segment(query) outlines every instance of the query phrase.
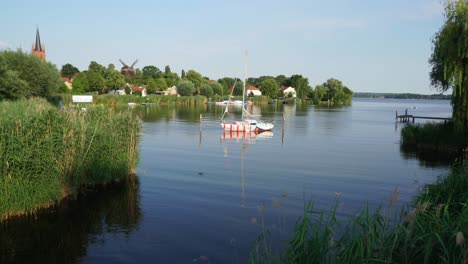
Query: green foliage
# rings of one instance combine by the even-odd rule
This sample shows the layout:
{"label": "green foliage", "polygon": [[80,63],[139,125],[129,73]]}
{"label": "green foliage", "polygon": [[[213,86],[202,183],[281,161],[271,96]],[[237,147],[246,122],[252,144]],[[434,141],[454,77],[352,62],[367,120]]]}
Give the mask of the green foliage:
{"label": "green foliage", "polygon": [[88,89],[84,90],[87,92],[97,92],[101,94],[105,93],[104,87],[105,85],[105,79],[98,73],[94,71],[87,71],[89,72],[84,72],[82,73],[87,75],[86,76],[88,83]]}
{"label": "green foliage", "polygon": [[79,73],[75,78],[72,85],[72,93],[75,94],[82,94],[87,91],[89,90],[89,83],[87,77],[87,71],[82,71],[84,72]]}
{"label": "green foliage", "polygon": [[214,93],[213,90],[209,84],[205,84],[200,87],[200,95],[205,96],[209,98],[209,97],[213,96]]}
{"label": "green foliage", "polygon": [[[131,95],[125,95],[108,94],[104,95],[94,96],[93,101],[98,105],[117,105],[126,104],[130,102],[139,104],[144,103],[152,103],[160,105],[165,104],[190,105],[205,105],[207,101],[207,98],[203,96],[171,96],[159,95],[151,94],[146,97],[138,97]],[[65,105],[71,98],[64,98],[63,101]]]}
{"label": "green foliage", "polygon": [[270,78],[265,79],[259,83],[259,87],[261,92],[262,92],[262,95],[269,96],[269,97],[274,99],[278,97],[277,96],[279,89],[279,85],[276,80],[272,77]]}
{"label": "green foliage", "polygon": [[112,71],[108,72],[106,79],[106,86],[110,89],[118,89],[121,87],[125,84],[125,79],[119,71],[113,70],[115,71]]}
{"label": "green foliage", "polygon": [[28,83],[20,78],[18,72],[14,71],[8,69],[3,57],[0,55],[0,100],[9,100],[18,99],[26,96],[25,93],[29,87]]}
{"label": "green foliage", "polygon": [[155,80],[155,82],[157,90],[163,91],[167,90],[168,86],[166,82],[166,79],[164,78],[159,78]]}
{"label": "green foliage", "polygon": [[321,84],[323,85],[317,85],[313,91],[312,92],[311,97],[314,103],[314,104],[318,104],[322,101],[324,101],[328,100],[327,93],[328,93],[328,89],[325,85]]}
{"label": "green foliage", "polygon": [[228,95],[231,93],[230,88],[236,83],[236,79],[228,77],[222,77],[224,78],[220,78],[217,82],[222,86],[223,92],[222,90],[222,95]]}
{"label": "green foliage", "polygon": [[342,82],[336,79],[330,78],[325,83],[316,86],[314,90],[310,93],[315,104],[320,104],[321,101],[326,101],[330,100],[330,103],[335,106],[347,106],[352,104],[353,93],[348,87],[344,86]]}
{"label": "green foliage", "polygon": [[171,70],[169,65],[166,65],[165,68],[164,74],[166,75],[171,73]]}
{"label": "green foliage", "polygon": [[195,92],[195,88],[193,83],[191,81],[185,80],[181,80],[177,85],[177,91],[179,95],[184,96],[191,96]]}
{"label": "green foliage", "polygon": [[160,69],[155,66],[151,65],[143,67],[142,72],[142,77],[145,79],[151,78],[156,79],[162,76]]}
{"label": "green foliage", "polygon": [[102,77],[104,78],[106,76],[107,70],[104,66],[94,61],[91,61],[88,67],[88,71],[90,72],[94,72],[98,74]]}
{"label": "green foliage", "polygon": [[207,84],[208,82],[201,74],[193,70],[189,70],[186,74],[184,78],[190,81],[191,81],[196,89],[200,88],[203,84]]}
{"label": "green foliage", "polygon": [[284,85],[287,85],[287,83],[286,83],[289,79],[284,75],[279,75],[275,77],[275,81],[276,80],[280,87]]}
{"label": "green foliage", "polygon": [[427,123],[425,124],[407,125],[402,129],[401,133],[402,145],[405,147],[415,147],[419,149],[425,149],[433,151],[457,151],[465,145],[468,145],[468,138],[465,138],[462,131],[455,129],[454,124],[452,123],[445,124],[441,123]]}
{"label": "green foliage", "polygon": [[219,95],[223,95],[223,87],[218,83],[217,82],[209,84],[213,92],[213,94]]}
{"label": "green foliage", "polygon": [[295,88],[297,95],[298,98],[302,99],[306,99],[310,92],[311,88],[309,85],[309,83],[308,79],[303,77],[302,75],[299,75],[295,74],[297,75],[292,75],[289,80],[288,86],[291,86]]}
{"label": "green foliage", "polygon": [[125,93],[128,95],[132,94],[131,93],[131,90],[130,85],[126,84],[124,88]]}
{"label": "green foliage", "polygon": [[138,68],[136,69],[135,70],[135,74],[131,80],[131,83],[139,86],[144,84],[145,82],[143,76],[142,70]]}
{"label": "green foliage", "polygon": [[177,83],[180,79],[180,78],[177,73],[166,73],[165,72],[164,77],[166,83],[166,87],[171,87],[177,84]]}
{"label": "green foliage", "polygon": [[107,108],[90,108],[87,112],[70,110],[60,111],[42,99],[27,100],[0,103],[0,122],[3,128],[0,132],[0,187],[0,219],[13,215],[27,213],[45,206],[49,206],[68,196],[74,196],[82,185],[103,184],[125,179],[135,167],[138,159],[137,154],[140,126],[139,120],[130,112],[114,112]]}
{"label": "green foliage", "polygon": [[[43,61],[31,55],[24,53],[21,51],[1,51],[0,54],[0,78],[4,78],[1,82],[5,83],[5,85],[12,86],[12,83],[21,80],[18,84],[19,88],[13,88],[13,91],[5,91],[6,87],[0,89],[0,91],[3,90],[3,95],[0,95],[0,98],[13,99],[24,97],[38,96],[45,97],[58,91],[62,83],[59,72],[53,64]],[[20,89],[22,90],[16,95],[11,94]]]}
{"label": "green foliage", "polygon": [[68,64],[63,65],[60,71],[61,75],[62,76],[66,77],[71,78],[76,74],[80,72],[78,69],[71,64],[67,63]]}
{"label": "green foliage", "polygon": [[[381,208],[371,211],[368,207],[359,210],[346,221],[337,221],[338,203],[329,211],[321,211],[315,210],[312,203],[305,205],[303,217],[296,223],[292,236],[287,246],[286,253],[275,258],[266,240],[265,231],[259,236],[248,263],[271,263],[276,259],[282,263],[434,263],[465,263],[468,256],[468,248],[464,237],[468,234],[468,194],[466,190],[468,186],[468,169],[465,164],[457,167],[446,177],[439,178],[434,184],[428,185],[423,189],[412,207],[402,211],[393,218]],[[390,199],[389,208],[394,204],[396,195],[392,194]]]}
{"label": "green foliage", "polygon": [[183,80],[186,76],[186,74],[184,70],[182,69],[181,73],[181,77]]}
{"label": "green foliage", "polygon": [[436,34],[433,40],[433,52],[429,61],[432,67],[430,75],[433,85],[442,91],[446,91],[451,88],[453,89],[452,103],[453,107],[453,116],[454,122],[457,128],[468,129],[468,34],[468,3],[466,0],[446,1],[445,13],[446,21],[440,30]]}
{"label": "green foliage", "polygon": [[[243,82],[238,79],[234,86],[232,94],[235,96],[242,96],[243,90],[243,86],[244,88]],[[226,93],[229,94],[230,94],[230,92]]]}
{"label": "green foliage", "polygon": [[383,93],[361,92],[355,92],[357,93],[353,93],[353,97],[358,98],[386,98],[407,99],[431,99],[446,100],[450,100],[452,96],[451,95],[437,94],[425,95],[425,94],[403,93]]}

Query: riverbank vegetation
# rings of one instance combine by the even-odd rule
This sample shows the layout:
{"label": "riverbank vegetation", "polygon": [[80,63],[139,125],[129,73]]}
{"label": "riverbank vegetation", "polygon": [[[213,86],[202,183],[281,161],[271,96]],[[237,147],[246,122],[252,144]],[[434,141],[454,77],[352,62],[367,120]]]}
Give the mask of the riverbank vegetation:
{"label": "riverbank vegetation", "polygon": [[409,124],[402,129],[401,134],[401,144],[405,147],[411,147],[417,149],[444,152],[460,152],[466,146],[468,146],[468,139],[464,135],[463,130],[455,129],[453,122],[446,123],[441,123]]}
{"label": "riverbank vegetation", "polygon": [[352,97],[359,98],[382,98],[403,99],[433,99],[446,100],[450,100],[452,96],[449,94],[435,94],[427,95],[423,94],[403,93],[380,93],[360,92],[355,92]]}
{"label": "riverbank vegetation", "polygon": [[285,251],[281,254],[274,254],[269,246],[267,229],[260,235],[250,256],[249,263],[430,263],[466,263],[468,259],[468,247],[464,237],[468,234],[468,177],[468,166],[459,164],[447,177],[440,177],[434,184],[428,185],[423,188],[411,207],[401,211],[394,216],[390,213],[392,205],[398,197],[396,193],[391,195],[388,207],[384,206],[374,211],[368,208],[359,210],[347,220],[341,221],[336,217],[339,211],[338,204],[329,211],[318,211],[314,209],[313,203],[308,203],[304,209],[304,214],[298,221],[290,238]]}
{"label": "riverbank vegetation", "polygon": [[18,50],[20,51],[0,51],[0,101],[5,100],[13,100],[21,98],[28,98],[34,96],[40,96],[44,97],[61,91],[65,91],[66,89],[60,80],[60,74],[53,64],[46,62],[44,62],[37,58]]}
{"label": "riverbank vegetation", "polygon": [[[141,86],[146,88],[148,94],[161,93],[176,85],[179,94],[183,96],[201,95],[213,100],[219,96],[223,97],[231,95],[236,96],[242,96],[244,83],[240,78],[224,77],[213,80],[194,70],[182,71],[180,76],[176,73],[172,72],[169,66],[165,66],[164,72],[154,65],[145,65],[142,69],[136,68],[130,76],[119,75],[114,65],[110,64],[106,67],[92,60],[87,69],[81,72],[71,64],[63,65],[61,71],[62,76],[70,80],[72,88],[69,92],[75,94],[91,93],[106,94],[109,90],[122,89],[127,83],[131,86]],[[294,97],[301,101],[310,100],[316,104],[326,104],[332,106],[351,105],[352,91],[336,79],[330,79],[323,84],[312,87],[308,79],[297,73],[288,77],[284,75],[252,77],[246,80],[245,86],[252,86],[259,89],[264,96],[268,96],[272,100]],[[289,87],[293,88],[294,92],[282,92]],[[248,100],[257,101],[264,101],[255,99],[252,95]],[[245,96],[251,95],[247,90]]]}
{"label": "riverbank vegetation", "polygon": [[133,171],[139,158],[137,149],[139,138],[140,124],[139,119],[129,111],[115,112],[108,108],[98,107],[89,108],[85,111],[70,110],[60,111],[43,99],[34,98],[29,100],[5,101],[0,103],[0,121],[2,125],[0,139],[0,219],[32,212],[37,209],[51,205],[66,197],[77,195],[81,188],[98,184],[105,184],[126,179]]}

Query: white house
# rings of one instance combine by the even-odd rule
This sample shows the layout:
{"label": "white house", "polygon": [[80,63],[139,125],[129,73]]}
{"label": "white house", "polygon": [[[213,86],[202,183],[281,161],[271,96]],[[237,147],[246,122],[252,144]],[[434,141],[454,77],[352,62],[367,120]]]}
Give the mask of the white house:
{"label": "white house", "polygon": [[177,88],[176,86],[171,86],[173,87],[169,87],[165,92],[164,90],[164,95],[178,95]]}
{"label": "white house", "polygon": [[283,86],[279,89],[283,92],[285,98],[286,96],[287,98],[290,94],[292,98],[296,98],[297,96],[297,94],[295,88],[294,88],[290,86]]}
{"label": "white house", "polygon": [[121,89],[118,89],[114,90],[110,90],[109,89],[108,94],[114,94],[123,95],[127,94],[125,92],[125,90]]}
{"label": "white house", "polygon": [[142,98],[147,96],[147,92],[146,87],[133,85],[129,88],[131,88],[130,94],[137,93],[141,93]]}
{"label": "white house", "polygon": [[249,96],[252,94],[254,96],[261,96],[262,94],[262,93],[259,88],[258,88],[254,86],[248,86],[246,89],[246,95]]}

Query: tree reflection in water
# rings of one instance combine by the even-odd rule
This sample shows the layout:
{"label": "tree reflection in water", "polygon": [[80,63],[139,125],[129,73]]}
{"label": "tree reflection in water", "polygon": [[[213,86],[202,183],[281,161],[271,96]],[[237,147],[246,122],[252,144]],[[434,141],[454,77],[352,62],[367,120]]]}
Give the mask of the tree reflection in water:
{"label": "tree reflection in water", "polygon": [[135,180],[129,180],[128,182],[115,184],[111,186],[101,187],[91,191],[87,191],[80,195],[76,199],[65,201],[55,207],[40,211],[33,215],[25,216],[0,223],[0,263],[8,262],[29,263],[40,261],[46,263],[71,263],[78,262],[79,258],[86,255],[88,246],[103,238],[102,234],[109,233],[121,233],[128,235],[139,226],[142,217],[139,200],[139,183]]}

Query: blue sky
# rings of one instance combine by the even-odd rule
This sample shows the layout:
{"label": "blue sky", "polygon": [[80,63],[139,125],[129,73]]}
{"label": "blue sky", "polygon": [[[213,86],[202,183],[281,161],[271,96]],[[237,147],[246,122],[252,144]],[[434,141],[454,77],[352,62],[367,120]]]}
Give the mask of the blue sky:
{"label": "blue sky", "polygon": [[54,1],[44,0],[38,1],[6,0],[2,5],[0,19],[0,49],[14,49],[21,47],[29,52],[34,39],[37,24],[47,51],[47,60],[60,67],[69,62],[82,70],[86,69],[91,59],[107,66],[110,62],[120,68],[119,58],[130,64],[138,58],[137,68],[152,64],[162,69],[168,64],[174,72],[193,69],[213,79],[224,77],[243,77],[244,50],[248,49],[248,76],[303,74],[313,86],[332,78],[340,79],[352,90],[360,92],[404,92],[430,94],[438,92],[430,86],[428,61],[432,49],[431,39],[444,22],[441,0],[336,0],[326,1],[306,0],[302,1],[250,0],[227,1],[222,0],[122,1]]}

